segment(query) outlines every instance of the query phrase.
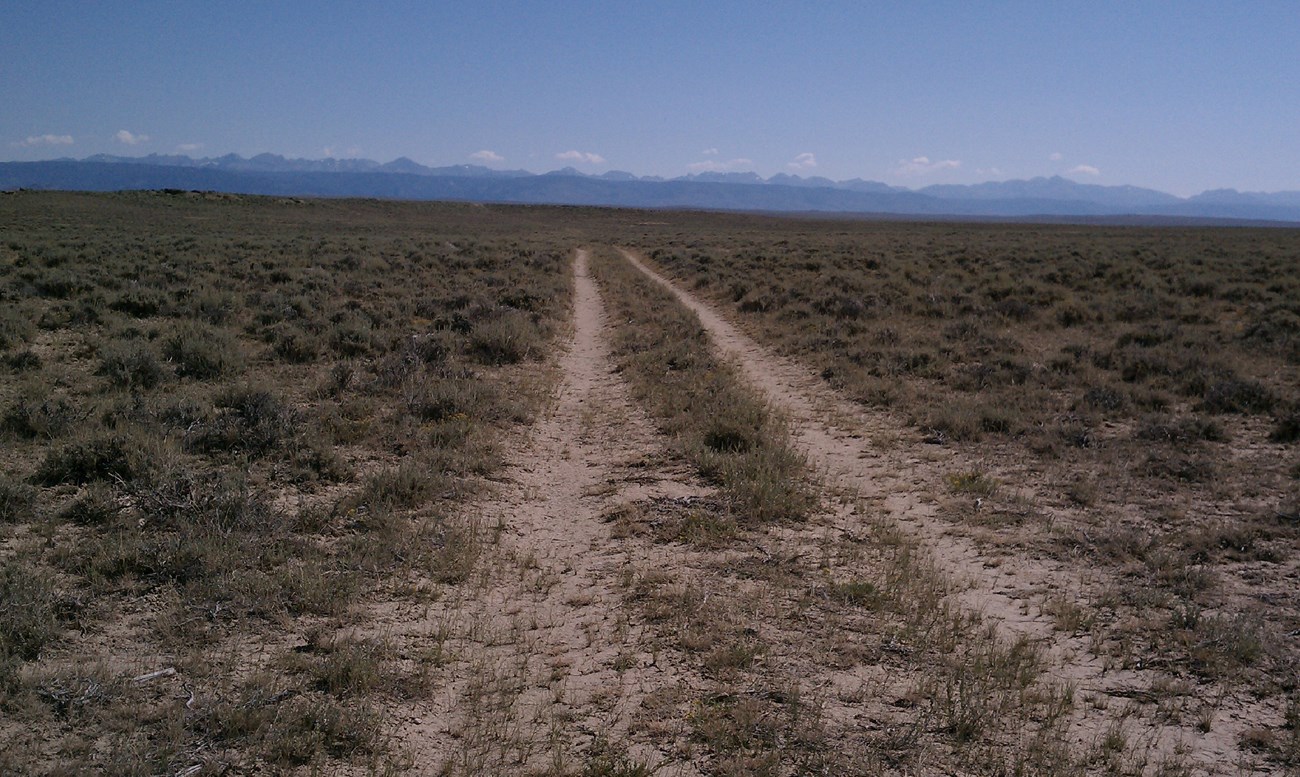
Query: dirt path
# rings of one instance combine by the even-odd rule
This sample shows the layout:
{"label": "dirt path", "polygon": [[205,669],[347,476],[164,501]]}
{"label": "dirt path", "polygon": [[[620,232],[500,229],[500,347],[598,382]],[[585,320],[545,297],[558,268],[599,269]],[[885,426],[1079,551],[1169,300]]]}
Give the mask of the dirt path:
{"label": "dirt path", "polygon": [[[633,402],[613,369],[602,334],[606,317],[594,283],[587,274],[587,253],[579,250],[576,256],[573,335],[559,366],[562,373],[554,404],[537,424],[526,447],[513,455],[504,486],[479,509],[480,534],[497,539],[485,540],[479,578],[459,588],[455,600],[436,603],[420,625],[405,634],[408,650],[434,650],[445,664],[436,674],[434,695],[409,709],[396,737],[411,751],[417,771],[463,773],[539,773],[548,769],[580,770],[582,754],[599,738],[622,743],[648,695],[696,683],[690,672],[654,650],[654,641],[624,600],[628,578],[637,568],[670,568],[681,563],[669,548],[631,540],[612,541],[605,517],[618,504],[646,498],[694,496],[702,492],[688,472],[668,463],[656,431]],[[657,764],[669,758],[647,745],[639,752],[634,744],[629,757]],[[678,767],[661,774],[691,774]]]}
{"label": "dirt path", "polygon": [[721,352],[738,364],[748,380],[764,392],[772,403],[789,417],[795,442],[829,481],[855,490],[918,537],[948,575],[965,586],[959,598],[965,608],[995,622],[1005,635],[1028,638],[1044,647],[1050,677],[1083,693],[1084,702],[1077,704],[1070,733],[1075,749],[1090,749],[1125,720],[1133,742],[1154,758],[1184,761],[1203,774],[1238,773],[1244,760],[1238,745],[1242,735],[1264,719],[1277,717],[1278,710],[1260,710],[1250,699],[1224,698],[1215,712],[1210,732],[1196,729],[1188,722],[1170,724],[1156,719],[1160,711],[1152,708],[1150,720],[1129,700],[1151,695],[1158,673],[1112,668],[1091,651],[1088,638],[1059,631],[1053,617],[1043,612],[1043,601],[1050,596],[1071,598],[1078,593],[1080,576],[1092,573],[1023,554],[986,555],[972,540],[956,534],[936,513],[943,479],[962,465],[943,451],[921,446],[893,422],[844,399],[803,368],[764,349],[705,304],[651,269],[632,252],[619,250],[626,259],[695,312]]}

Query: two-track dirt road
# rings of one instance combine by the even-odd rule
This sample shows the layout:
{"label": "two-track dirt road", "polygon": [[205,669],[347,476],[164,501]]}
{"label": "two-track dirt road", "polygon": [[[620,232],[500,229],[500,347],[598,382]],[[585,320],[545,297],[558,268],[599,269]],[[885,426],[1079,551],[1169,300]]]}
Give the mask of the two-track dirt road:
{"label": "two-track dirt road", "polygon": [[[710,552],[633,536],[612,537],[608,516],[622,506],[661,497],[705,496],[709,489],[677,459],[615,371],[606,340],[609,324],[598,289],[588,273],[588,251],[576,253],[573,334],[559,362],[554,402],[510,459],[505,482],[474,509],[481,555],[474,578],[418,615],[391,613],[386,626],[407,656],[436,656],[432,692],[402,710],[395,735],[420,772],[463,774],[576,772],[601,742],[616,742],[634,761],[663,767],[659,774],[696,774],[709,768],[690,743],[690,703],[711,690],[708,678],[629,602],[630,583],[649,569],[666,579],[698,579],[706,587],[730,585],[709,558]],[[1024,637],[1044,649],[1048,679],[1077,693],[1068,731],[1070,748],[1080,753],[1097,748],[1106,733],[1122,729],[1149,764],[1184,762],[1193,774],[1232,774],[1262,766],[1239,749],[1240,734],[1267,712],[1252,708],[1248,700],[1224,699],[1210,732],[1158,720],[1120,702],[1152,686],[1147,671],[1109,669],[1090,651],[1086,638],[1058,630],[1040,606],[1046,592],[1071,590],[1071,571],[1025,554],[990,556],[936,517],[936,500],[944,475],[958,465],[940,452],[922,450],[907,430],[838,396],[809,372],[761,347],[706,305],[624,250],[621,255],[695,312],[719,349],[789,419],[793,439],[831,488],[850,491],[915,537],[945,575],[960,583],[957,601],[1011,639]],[[807,592],[762,594],[753,593],[755,630],[778,633],[762,670],[817,698],[829,741],[845,748],[870,740],[896,710],[899,689],[917,686],[907,667],[822,667],[835,652],[836,627],[805,618],[788,605]],[[849,511],[823,517],[808,528],[764,536],[761,555],[801,560],[789,566],[809,576],[826,571],[809,548],[862,535],[861,514]],[[874,687],[894,695],[864,699]]]}

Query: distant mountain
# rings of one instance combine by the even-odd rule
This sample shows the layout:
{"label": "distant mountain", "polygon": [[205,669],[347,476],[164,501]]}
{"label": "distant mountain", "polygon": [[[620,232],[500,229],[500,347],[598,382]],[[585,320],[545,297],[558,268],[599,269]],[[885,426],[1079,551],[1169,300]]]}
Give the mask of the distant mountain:
{"label": "distant mountain", "polygon": [[715,183],[742,184],[762,184],[767,182],[757,174],[752,172],[703,172],[680,177],[673,180]]}
{"label": "distant mountain", "polygon": [[1186,199],[1138,187],[1084,184],[1058,177],[964,185],[931,186],[917,191],[859,179],[835,182],[827,178],[780,174],[764,179],[753,172],[703,172],[668,180],[613,170],[593,177],[571,167],[540,174],[467,165],[430,168],[404,157],[383,164],[367,159],[290,159],[270,153],[247,158],[232,154],[220,157],[195,159],[181,155],[152,155],[136,158],[99,155],[82,160],[0,163],[0,189],[26,188],[83,190],[178,189],[293,196],[349,197],[793,212],[857,213],[949,217],[1074,220],[1191,220],[1205,222],[1227,219],[1300,223],[1300,192],[1244,193],[1233,190],[1212,190]]}
{"label": "distant mountain", "polygon": [[1256,204],[1281,207],[1300,207],[1300,191],[1286,191],[1271,193],[1247,192],[1240,192],[1234,189],[1218,189],[1204,192],[1189,198],[1188,202],[1204,203]]}
{"label": "distant mountain", "polygon": [[1137,209],[1171,205],[1181,202],[1180,198],[1163,192],[1131,186],[1105,186],[1078,183],[1059,176],[1049,178],[1039,177],[1027,180],[1015,180],[967,185],[935,185],[922,188],[919,192],[947,200],[1048,200],[1092,203],[1110,208]]}
{"label": "distant mountain", "polygon": [[265,153],[247,159],[235,154],[229,154],[219,157],[192,158],[184,155],[164,155],[152,154],[142,157],[126,157],[103,154],[87,157],[83,162],[150,165],[172,167],[193,167],[246,172],[311,172],[352,173],[375,172],[441,176],[488,177],[520,177],[532,174],[522,170],[502,171],[476,165],[462,165],[434,168],[424,166],[404,156],[382,165],[374,160],[355,158],[330,158],[315,160],[284,157],[280,155]]}

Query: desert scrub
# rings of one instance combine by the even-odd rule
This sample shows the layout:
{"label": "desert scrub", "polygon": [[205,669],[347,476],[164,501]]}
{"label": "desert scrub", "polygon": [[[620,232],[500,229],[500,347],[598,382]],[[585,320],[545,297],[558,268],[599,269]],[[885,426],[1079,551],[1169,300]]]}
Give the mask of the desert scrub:
{"label": "desert scrub", "polygon": [[31,520],[31,511],[35,502],[36,494],[36,489],[25,483],[13,480],[5,476],[0,476],[0,523],[8,523],[25,522]]}
{"label": "desert scrub", "polygon": [[595,254],[591,267],[609,305],[614,326],[613,351],[635,394],[681,451],[705,477],[723,486],[740,521],[758,523],[803,518],[814,505],[803,458],[791,447],[785,422],[750,388],[746,387],[733,366],[719,360],[696,316],[625,261],[606,251]]}
{"label": "desert scrub", "polygon": [[42,438],[48,439],[60,436],[86,417],[65,397],[37,396],[34,391],[21,396],[0,415],[0,432],[22,439]]}
{"label": "desert scrub", "polygon": [[[3,601],[0,643],[0,772],[177,773],[202,760],[209,771],[386,769],[391,752],[385,717],[392,697],[411,687],[391,652],[331,649],[340,630],[370,628],[362,598],[393,599],[418,588],[427,591],[469,580],[478,556],[479,530],[457,516],[477,480],[501,465],[499,436],[532,417],[543,392],[530,389],[540,360],[569,307],[567,239],[521,211],[358,201],[310,202],[180,192],[105,195],[21,194],[0,203],[0,530],[6,543]],[[150,610],[111,650],[170,659],[200,703],[179,717],[169,681],[137,686],[119,671],[106,643],[94,637],[138,609],[143,596]],[[295,672],[293,645],[308,631],[320,634],[322,672]],[[43,732],[40,740],[9,748],[19,729]],[[250,654],[243,649],[252,638],[274,647]],[[65,628],[72,608],[81,628]]]}
{"label": "desert scrub", "polygon": [[238,346],[230,333],[205,324],[187,322],[163,338],[162,346],[163,354],[173,365],[177,376],[205,380],[228,376],[238,371],[243,361]]}
{"label": "desert scrub", "polygon": [[81,484],[93,481],[115,481],[127,483],[145,475],[151,470],[155,460],[157,447],[151,438],[138,432],[125,431],[113,433],[101,433],[83,436],[60,445],[48,451],[32,477],[32,482],[39,485],[52,486],[66,483]]}
{"label": "desert scrub", "polygon": [[95,373],[105,378],[110,387],[131,390],[149,390],[159,385],[166,376],[164,368],[152,347],[145,343],[137,342],[115,342],[107,344],[100,351],[100,363]]}

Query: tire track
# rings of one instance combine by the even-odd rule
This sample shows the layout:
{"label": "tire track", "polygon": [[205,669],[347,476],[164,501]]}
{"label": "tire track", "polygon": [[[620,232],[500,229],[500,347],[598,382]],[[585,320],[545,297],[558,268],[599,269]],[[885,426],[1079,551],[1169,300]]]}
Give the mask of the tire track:
{"label": "tire track", "polygon": [[[624,598],[631,569],[672,569],[682,562],[672,549],[629,539],[613,541],[605,517],[616,505],[647,498],[696,496],[704,492],[690,473],[663,456],[664,443],[614,371],[603,335],[607,319],[597,290],[587,271],[588,253],[582,249],[575,254],[573,332],[567,350],[559,361],[560,381],[551,409],[536,424],[526,445],[512,456],[503,487],[476,509],[481,532],[498,535],[479,559],[480,578],[458,589],[454,600],[442,602],[404,635],[409,651],[434,642],[448,661],[435,679],[443,687],[405,712],[395,737],[407,745],[417,770],[451,774],[568,772],[581,769],[581,760],[596,740],[625,743],[646,697],[666,689],[697,685],[697,676],[654,649],[655,640]],[[629,756],[651,764],[673,760],[672,755],[643,742],[629,747]]]}
{"label": "tire track", "polygon": [[[895,424],[842,398],[803,368],[757,344],[710,307],[648,266],[632,251],[618,249],[627,261],[671,293],[696,314],[722,354],[736,362],[749,382],[764,392],[772,404],[789,417],[795,444],[832,483],[846,486],[895,518],[921,541],[941,568],[962,587],[957,596],[962,607],[995,623],[1005,635],[1027,638],[1044,648],[1048,678],[1106,700],[1148,693],[1158,675],[1144,670],[1110,669],[1092,652],[1088,639],[1058,631],[1052,618],[1031,601],[1053,591],[1071,593],[1080,571],[1022,554],[988,557],[970,540],[954,534],[937,515],[934,488],[960,464],[947,453],[928,450],[917,456],[916,447]],[[1137,727],[1142,746],[1155,758],[1183,759],[1205,774],[1236,773],[1243,762],[1265,768],[1256,758],[1246,758],[1238,743],[1260,714],[1247,699],[1225,698],[1210,732],[1156,722]],[[1091,749],[1130,714],[1130,707],[1117,703],[1112,710],[1098,703],[1076,703],[1070,733],[1076,751]]]}

